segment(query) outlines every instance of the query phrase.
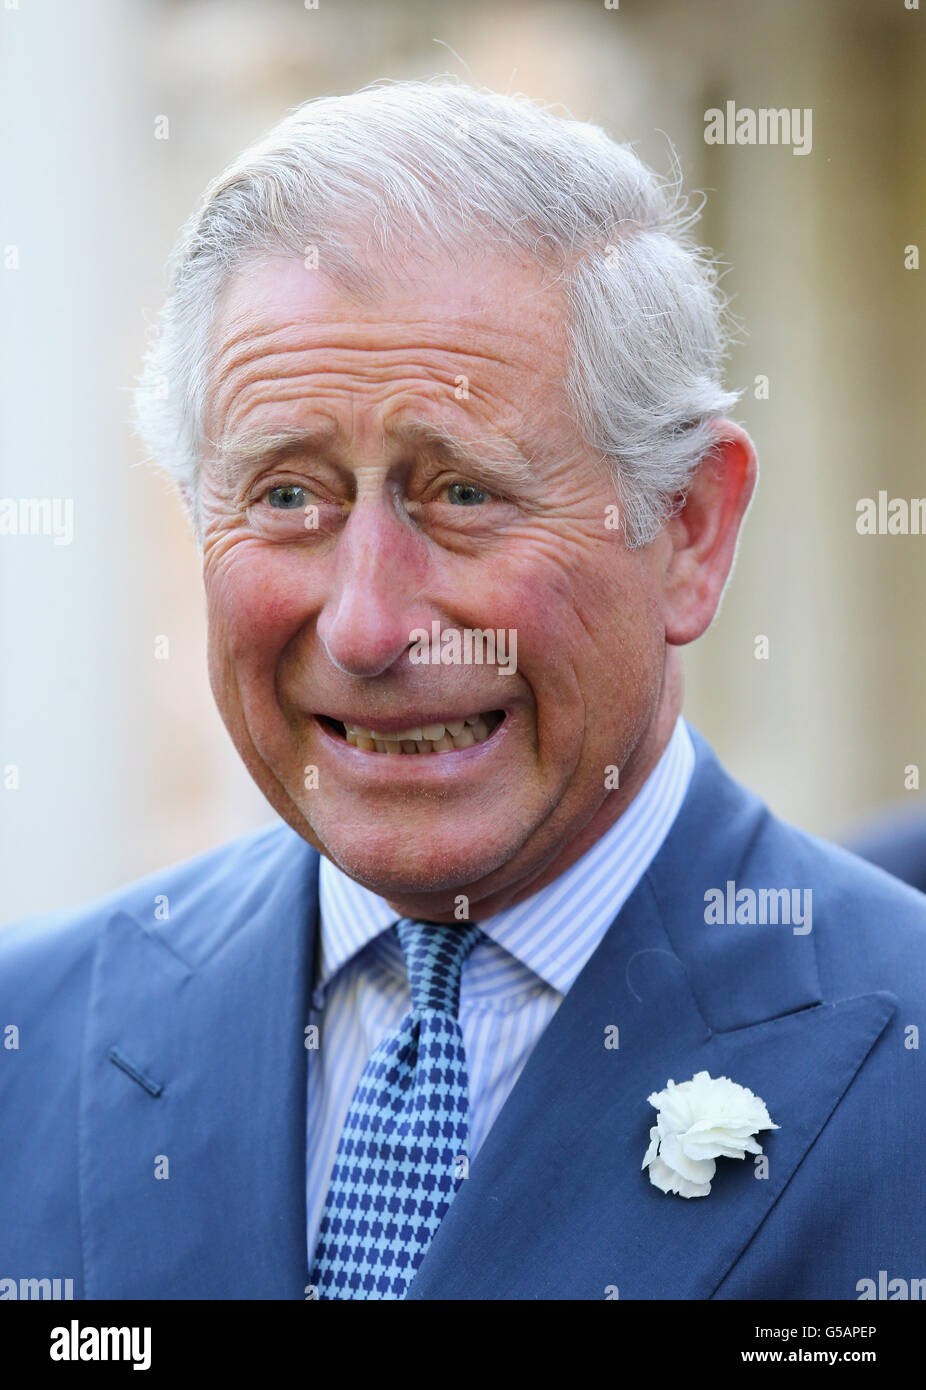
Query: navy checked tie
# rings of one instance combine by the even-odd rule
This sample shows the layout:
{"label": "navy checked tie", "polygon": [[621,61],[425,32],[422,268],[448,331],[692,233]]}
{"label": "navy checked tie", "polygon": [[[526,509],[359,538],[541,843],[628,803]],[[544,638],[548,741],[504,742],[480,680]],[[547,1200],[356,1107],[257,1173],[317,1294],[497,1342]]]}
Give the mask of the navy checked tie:
{"label": "navy checked tie", "polygon": [[374,1050],[360,1078],[345,1121],[325,1203],[311,1278],[320,1299],[402,1299],[462,1180],[460,1159],[466,1156],[469,1133],[469,1104],[466,1060],[458,1016],[461,975],[464,961],[483,934],[475,925],[440,925],[401,919],[396,928],[406,960],[413,1009]]}

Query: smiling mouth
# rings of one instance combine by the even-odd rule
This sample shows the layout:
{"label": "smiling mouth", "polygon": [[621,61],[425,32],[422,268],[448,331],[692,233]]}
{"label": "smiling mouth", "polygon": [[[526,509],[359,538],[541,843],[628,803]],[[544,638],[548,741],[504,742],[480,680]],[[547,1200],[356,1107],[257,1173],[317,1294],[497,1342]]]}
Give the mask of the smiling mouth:
{"label": "smiling mouth", "polygon": [[318,716],[321,723],[352,746],[366,752],[406,755],[439,754],[464,749],[485,741],[491,737],[505,718],[505,711],[493,710],[460,719],[413,726],[403,730],[392,730],[387,733],[351,722],[346,723],[327,716]]}

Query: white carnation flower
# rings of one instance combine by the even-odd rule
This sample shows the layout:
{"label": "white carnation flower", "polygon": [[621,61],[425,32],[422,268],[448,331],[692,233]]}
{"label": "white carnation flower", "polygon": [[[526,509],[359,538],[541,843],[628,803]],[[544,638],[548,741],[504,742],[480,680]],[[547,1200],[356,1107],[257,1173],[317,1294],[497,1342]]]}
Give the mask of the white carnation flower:
{"label": "white carnation flower", "polygon": [[641,1167],[649,1167],[650,1181],[666,1193],[675,1193],[687,1198],[709,1195],[718,1157],[744,1158],[746,1153],[761,1154],[762,1149],[753,1136],[760,1130],[780,1128],[771,1120],[764,1102],[751,1091],[726,1077],[712,1078],[707,1071],[700,1071],[691,1080],[677,1085],[670,1079],[665,1089],[646,1098],[657,1111],[656,1125],[650,1129],[650,1143]]}

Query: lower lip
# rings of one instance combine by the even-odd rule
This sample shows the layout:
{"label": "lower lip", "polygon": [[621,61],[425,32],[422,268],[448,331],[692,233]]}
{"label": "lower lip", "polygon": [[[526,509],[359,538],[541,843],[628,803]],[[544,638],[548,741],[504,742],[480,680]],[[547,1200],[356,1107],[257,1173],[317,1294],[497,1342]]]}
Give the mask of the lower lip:
{"label": "lower lip", "polygon": [[324,744],[336,754],[343,767],[359,773],[366,779],[418,782],[424,780],[454,779],[476,767],[499,750],[508,737],[512,720],[511,714],[506,712],[505,717],[488,738],[464,748],[440,753],[412,754],[387,754],[356,748],[337,735],[318,719],[313,720],[324,739]]}

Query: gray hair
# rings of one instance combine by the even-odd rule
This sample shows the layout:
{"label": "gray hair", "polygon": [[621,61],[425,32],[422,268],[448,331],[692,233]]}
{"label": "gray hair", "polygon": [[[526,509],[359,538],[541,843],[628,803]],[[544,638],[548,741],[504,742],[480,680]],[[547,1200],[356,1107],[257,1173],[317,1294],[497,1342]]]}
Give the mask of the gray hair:
{"label": "gray hair", "polygon": [[715,263],[689,234],[701,210],[690,211],[678,178],[660,180],[627,145],[615,143],[599,127],[553,113],[521,95],[502,95],[445,79],[376,83],[350,95],[309,100],[293,110],[209,184],[171,254],[169,295],[153,331],[134,398],[136,428],[149,451],[190,497],[198,536],[198,473],[206,444],[203,425],[213,352],[211,333],[221,292],[242,267],[266,255],[289,254],[304,259],[316,247],[319,266],[344,288],[363,295],[376,281],[376,266],[387,269],[396,233],[420,255],[474,251],[488,240],[553,268],[568,301],[569,374],[565,386],[578,431],[612,472],[628,545],[646,544],[676,508],[699,463],[719,441],[715,422],[739,399],[720,380],[728,326]]}

